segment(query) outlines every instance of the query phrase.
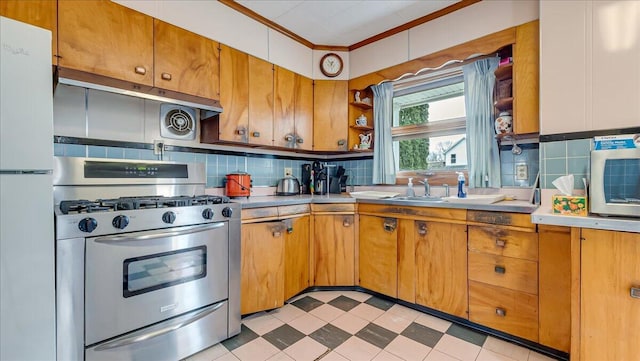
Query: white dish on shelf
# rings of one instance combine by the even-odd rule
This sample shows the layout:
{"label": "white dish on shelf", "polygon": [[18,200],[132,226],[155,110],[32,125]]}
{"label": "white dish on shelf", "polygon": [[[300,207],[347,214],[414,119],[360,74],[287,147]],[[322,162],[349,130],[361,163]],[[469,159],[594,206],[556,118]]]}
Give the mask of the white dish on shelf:
{"label": "white dish on shelf", "polygon": [[495,203],[501,201],[505,199],[505,194],[495,194],[493,195],[468,195],[464,198],[458,198],[457,196],[445,197],[443,199],[444,201],[454,203],[479,204],[490,204]]}
{"label": "white dish on shelf", "polygon": [[361,191],[359,192],[351,192],[349,193],[351,197],[355,198],[366,199],[377,199],[392,198],[397,196],[401,193],[393,192],[369,191]]}

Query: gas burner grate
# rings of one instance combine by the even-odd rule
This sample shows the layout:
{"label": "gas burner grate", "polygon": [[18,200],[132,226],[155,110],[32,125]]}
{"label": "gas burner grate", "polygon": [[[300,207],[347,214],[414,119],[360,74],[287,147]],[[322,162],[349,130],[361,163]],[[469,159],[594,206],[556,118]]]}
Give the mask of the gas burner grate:
{"label": "gas burner grate", "polygon": [[60,209],[63,214],[67,214],[71,212],[80,213],[87,213],[108,211],[114,208],[102,205],[98,202],[86,200],[73,200],[71,201],[62,201],[60,204]]}
{"label": "gas burner grate", "polygon": [[62,201],[60,204],[60,209],[63,214],[67,214],[71,212],[82,213],[87,213],[103,211],[115,211],[144,209],[174,207],[181,207],[199,205],[211,205],[216,204],[229,203],[229,198],[224,196],[199,195],[197,196],[177,196],[173,197],[155,196],[132,196],[109,199],[98,199],[94,201],[84,200],[74,200]]}

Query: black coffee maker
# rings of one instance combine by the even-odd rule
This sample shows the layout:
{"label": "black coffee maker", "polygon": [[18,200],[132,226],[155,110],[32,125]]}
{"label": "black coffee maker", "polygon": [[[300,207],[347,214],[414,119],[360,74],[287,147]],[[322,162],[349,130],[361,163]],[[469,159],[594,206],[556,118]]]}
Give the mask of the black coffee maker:
{"label": "black coffee maker", "polygon": [[338,194],[346,191],[346,184],[348,176],[344,175],[345,171],[345,167],[339,166],[338,165],[335,176],[330,177],[329,193],[334,193]]}

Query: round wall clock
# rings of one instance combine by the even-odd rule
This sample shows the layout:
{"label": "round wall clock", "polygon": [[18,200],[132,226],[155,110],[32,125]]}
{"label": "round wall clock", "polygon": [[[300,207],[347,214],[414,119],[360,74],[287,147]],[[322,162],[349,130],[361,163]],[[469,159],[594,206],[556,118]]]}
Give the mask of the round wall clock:
{"label": "round wall clock", "polygon": [[320,68],[323,74],[328,77],[336,77],[342,72],[343,68],[343,62],[341,58],[338,54],[332,53],[327,53],[321,58],[320,63]]}

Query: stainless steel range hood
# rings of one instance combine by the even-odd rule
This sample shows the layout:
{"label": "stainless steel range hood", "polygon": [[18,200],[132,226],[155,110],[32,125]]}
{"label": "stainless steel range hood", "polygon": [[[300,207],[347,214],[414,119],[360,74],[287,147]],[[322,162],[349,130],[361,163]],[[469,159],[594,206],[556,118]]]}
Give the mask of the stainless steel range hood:
{"label": "stainless steel range hood", "polygon": [[62,68],[58,68],[57,82],[68,85],[76,86],[130,96],[157,101],[165,103],[169,103],[191,107],[207,111],[206,118],[222,112],[222,108],[217,100],[199,97],[186,94],[133,83],[76,71]]}

